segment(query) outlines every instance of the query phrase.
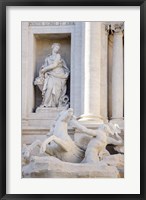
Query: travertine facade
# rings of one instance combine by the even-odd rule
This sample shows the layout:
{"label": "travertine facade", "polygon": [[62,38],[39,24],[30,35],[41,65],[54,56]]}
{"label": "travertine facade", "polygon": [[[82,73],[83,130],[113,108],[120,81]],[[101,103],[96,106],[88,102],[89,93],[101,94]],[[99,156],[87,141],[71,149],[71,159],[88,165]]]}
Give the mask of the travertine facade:
{"label": "travertine facade", "polygon": [[[51,45],[54,43],[60,43],[61,45],[60,53],[70,71],[70,75],[67,81],[67,95],[69,96],[70,106],[78,118],[79,122],[90,128],[96,128],[100,124],[109,120],[118,123],[123,130],[124,122],[124,91],[123,93],[124,77],[123,73],[124,65],[124,24],[121,22],[22,22],[22,136],[22,143],[31,144],[36,139],[44,140],[46,134],[49,130],[58,112],[63,109],[60,107],[52,107],[41,109],[37,112],[35,112],[41,101],[41,93],[34,83],[35,78],[39,75],[40,66],[42,65],[45,58],[50,53]],[[70,124],[69,131],[70,135],[73,136],[76,130]]]}

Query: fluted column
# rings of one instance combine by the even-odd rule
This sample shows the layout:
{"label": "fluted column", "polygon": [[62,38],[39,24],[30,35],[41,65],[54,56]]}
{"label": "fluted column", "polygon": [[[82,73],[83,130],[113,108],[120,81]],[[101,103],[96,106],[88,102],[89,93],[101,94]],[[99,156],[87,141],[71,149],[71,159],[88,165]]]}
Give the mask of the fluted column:
{"label": "fluted column", "polygon": [[84,80],[84,114],[81,116],[80,121],[84,121],[102,123],[102,119],[100,117],[100,77],[101,57],[101,23],[99,22],[86,22],[85,25],[85,68],[84,75],[85,73]]}
{"label": "fluted column", "polygon": [[112,74],[112,120],[122,120],[123,118],[123,24],[115,24],[113,27],[114,36],[113,41],[113,57]]}

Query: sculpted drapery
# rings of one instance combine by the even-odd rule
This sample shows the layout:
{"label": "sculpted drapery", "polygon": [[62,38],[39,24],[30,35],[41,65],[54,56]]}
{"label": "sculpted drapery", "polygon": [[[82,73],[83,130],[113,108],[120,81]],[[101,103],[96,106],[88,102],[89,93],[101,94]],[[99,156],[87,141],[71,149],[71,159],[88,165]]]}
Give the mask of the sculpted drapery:
{"label": "sculpted drapery", "polygon": [[67,90],[66,83],[67,79],[69,75],[69,70],[65,62],[61,57],[61,56],[58,52],[60,48],[60,44],[58,43],[54,43],[52,46],[52,54],[47,56],[45,59],[44,65],[40,68],[39,75],[40,76],[36,78],[34,84],[38,86],[42,92],[42,98],[43,98],[41,107],[53,107],[64,106],[67,104],[68,100],[68,96],[64,94],[66,94],[66,88]]}

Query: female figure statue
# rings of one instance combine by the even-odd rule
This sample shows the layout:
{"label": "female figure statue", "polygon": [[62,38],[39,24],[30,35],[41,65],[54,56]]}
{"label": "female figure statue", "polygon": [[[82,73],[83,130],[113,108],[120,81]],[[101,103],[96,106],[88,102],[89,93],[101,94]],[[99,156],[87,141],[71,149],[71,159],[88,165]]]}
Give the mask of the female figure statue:
{"label": "female figure statue", "polygon": [[52,54],[47,56],[44,64],[41,68],[39,72],[39,77],[36,78],[34,84],[38,86],[42,92],[42,96],[43,98],[41,107],[52,107],[65,106],[69,100],[67,95],[65,95],[66,93],[66,82],[69,75],[69,70],[65,62],[61,57],[61,56],[58,52],[60,48],[60,44],[58,43],[54,43],[52,46]]}

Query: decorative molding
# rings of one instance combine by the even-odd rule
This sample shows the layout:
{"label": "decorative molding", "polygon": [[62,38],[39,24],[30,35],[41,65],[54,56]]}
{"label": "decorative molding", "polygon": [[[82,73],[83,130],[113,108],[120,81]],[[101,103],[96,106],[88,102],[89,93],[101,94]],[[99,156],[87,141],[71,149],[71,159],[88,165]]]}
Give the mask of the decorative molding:
{"label": "decorative molding", "polygon": [[109,24],[105,24],[105,32],[108,36],[109,35],[111,27],[111,25]]}
{"label": "decorative molding", "polygon": [[73,22],[67,21],[69,22],[63,21],[58,22],[60,21],[31,21],[33,22],[29,22],[29,26],[68,26],[75,25],[75,22]]}
{"label": "decorative molding", "polygon": [[119,24],[112,24],[111,26],[111,30],[115,32],[113,33],[120,33],[124,31],[124,23],[119,23],[121,24],[117,23]]}

